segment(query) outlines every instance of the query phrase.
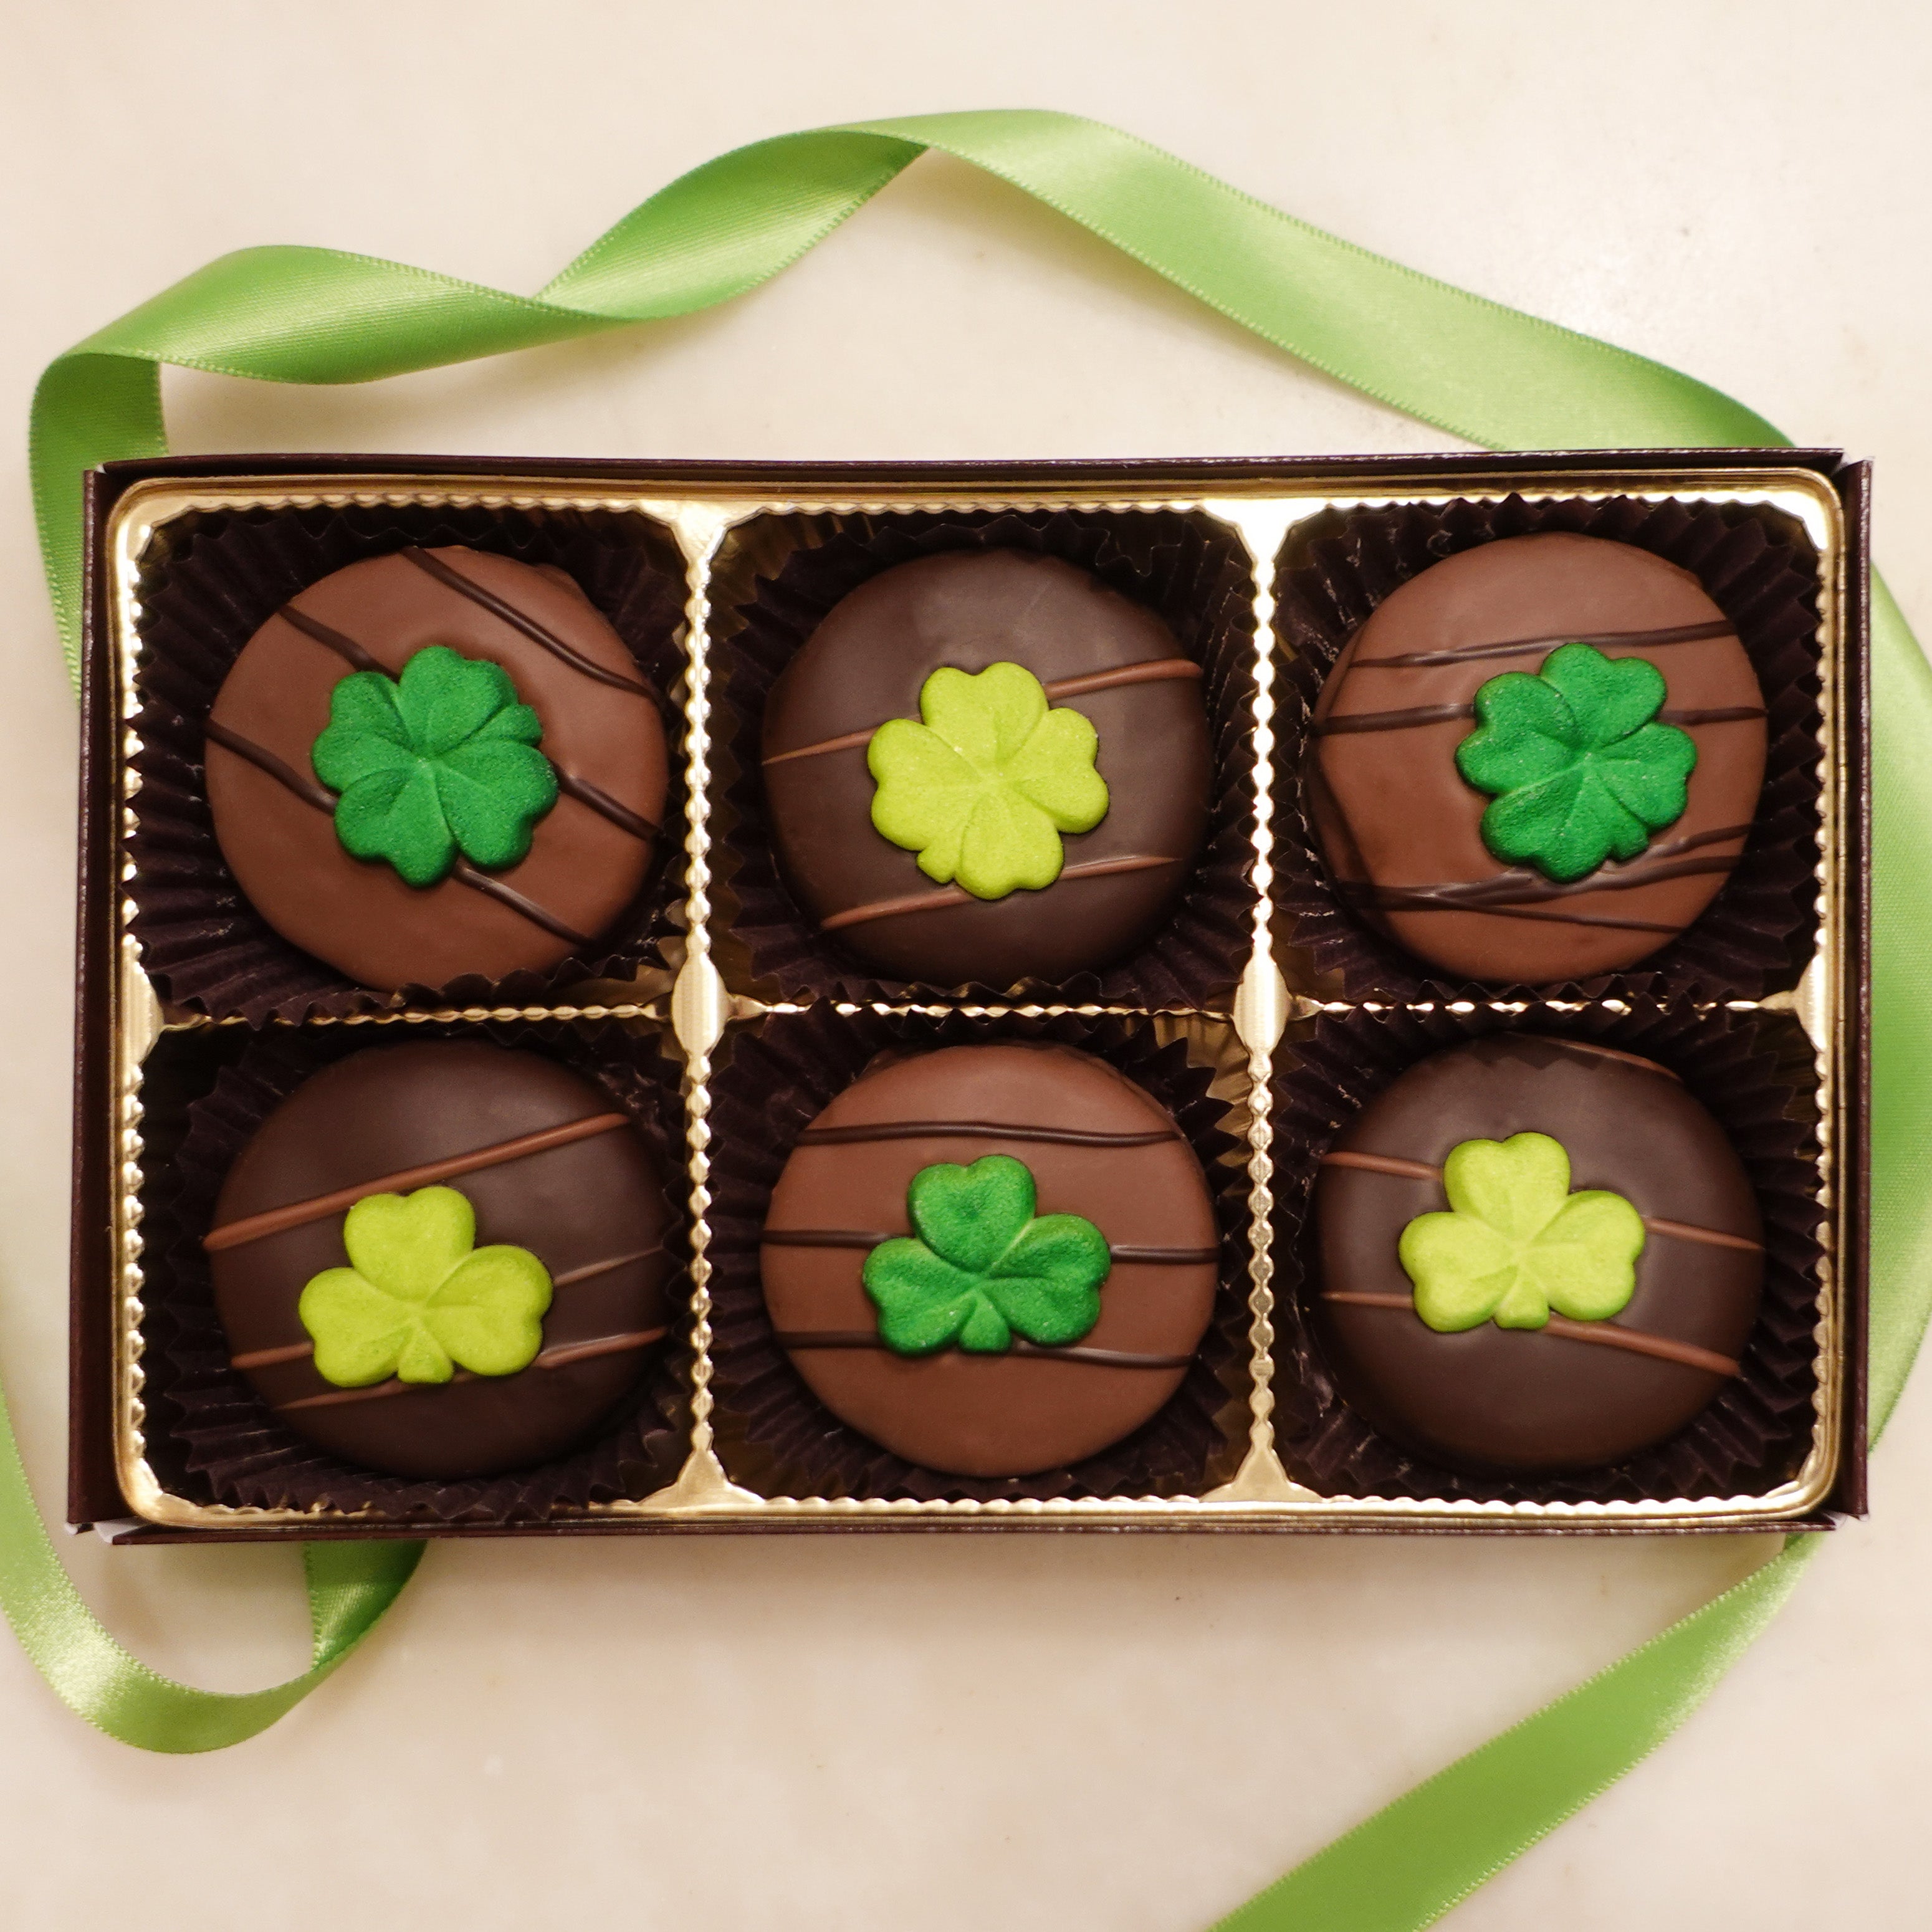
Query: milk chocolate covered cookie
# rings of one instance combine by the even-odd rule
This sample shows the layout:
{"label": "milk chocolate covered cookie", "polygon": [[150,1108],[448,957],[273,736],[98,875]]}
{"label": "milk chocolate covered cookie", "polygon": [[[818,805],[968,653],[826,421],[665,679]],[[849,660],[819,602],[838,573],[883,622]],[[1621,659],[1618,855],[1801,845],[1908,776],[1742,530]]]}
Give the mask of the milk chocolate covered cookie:
{"label": "milk chocolate covered cookie", "polygon": [[934,1471],[987,1478],[1023,1475],[1074,1463],[1108,1447],[1148,1421],[1178,1389],[1209,1322],[1218,1278],[1220,1246],[1212,1201],[1198,1160],[1171,1115],[1140,1087],[1095,1057],[1063,1046],[1000,1043],[951,1048],[887,1064],[853,1084],[803,1131],[773,1193],[761,1244],[763,1289],[776,1340],[815,1394],[841,1420],[896,1454]]}
{"label": "milk chocolate covered cookie", "polygon": [[1421,958],[1454,976],[1495,982],[1550,982],[1580,979],[1635,964],[1678,935],[1723,889],[1749,836],[1765,770],[1765,700],[1735,628],[1690,572],[1634,546],[1570,533],[1544,533],[1487,543],[1436,563],[1388,596],[1348,643],[1322,688],[1304,766],[1309,814],[1343,904]]}
{"label": "milk chocolate covered cookie", "polygon": [[567,574],[463,548],[405,550],[350,566],[308,586],[260,628],[228,671],[206,724],[208,797],[221,852],[249,902],[281,935],[367,986],[385,990],[547,969],[592,946],[640,890],[659,839],[669,773],[659,699],[614,630]]}

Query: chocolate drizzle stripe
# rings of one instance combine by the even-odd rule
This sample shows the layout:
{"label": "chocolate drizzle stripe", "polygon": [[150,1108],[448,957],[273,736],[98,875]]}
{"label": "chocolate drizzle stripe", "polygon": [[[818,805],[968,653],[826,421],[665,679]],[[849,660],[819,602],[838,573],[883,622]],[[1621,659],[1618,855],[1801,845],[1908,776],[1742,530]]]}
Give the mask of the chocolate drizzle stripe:
{"label": "chocolate drizzle stripe", "polygon": [[[1673,936],[1682,928],[1676,924],[1618,917],[1612,916],[1550,910],[1536,910],[1501,904],[1482,905],[1473,909],[1486,916],[1569,924],[1579,926],[1661,933]],[[1399,907],[1396,910],[1425,911],[1451,909],[1438,904],[1426,904],[1413,907]]]}
{"label": "chocolate drizzle stripe", "polygon": [[[314,1351],[313,1341],[304,1342],[250,1352],[231,1357],[231,1367],[246,1370],[274,1366],[310,1357]],[[569,1286],[663,1252],[662,1244],[651,1248],[596,1262],[552,1277],[552,1289]],[[652,1340],[666,1331],[655,1331]]]}
{"label": "chocolate drizzle stripe", "polygon": [[1396,1157],[1347,1150],[1331,1150],[1323,1156],[1320,1164],[1351,1168],[1407,1179],[1439,1180],[1441,1169],[1427,1164]]}
{"label": "chocolate drizzle stripe", "polygon": [[614,1112],[590,1116],[415,1167],[218,1226],[203,1238],[202,1246],[208,1252],[222,1251],[320,1220],[375,1194],[408,1191],[467,1173],[484,1170],[630,1125],[628,1115]]}
{"label": "chocolate drizzle stripe", "polygon": [[1474,707],[1472,703],[1445,704],[1392,710],[1331,716],[1316,723],[1312,728],[1316,736],[1330,736],[1413,728],[1440,722],[1474,718]]}
{"label": "chocolate drizzle stripe", "polygon": [[575,1268],[552,1277],[553,1289],[571,1286],[647,1258],[664,1252],[662,1243],[645,1250],[614,1257]]}
{"label": "chocolate drizzle stripe", "polygon": [[557,768],[556,774],[560,791],[601,815],[640,842],[649,844],[658,836],[661,828],[591,783]]}
{"label": "chocolate drizzle stripe", "polygon": [[[1185,1369],[1193,1364],[1193,1354],[1158,1354],[1080,1346],[1041,1347],[1015,1336],[1007,1352],[1012,1355],[1109,1367],[1146,1370]],[[878,1334],[864,1330],[811,1331],[777,1331],[772,1338],[776,1346],[788,1352],[823,1349],[866,1349],[893,1353]],[[931,1360],[930,1356],[902,1359]]]}
{"label": "chocolate drizzle stripe", "polygon": [[250,764],[314,808],[332,814],[336,804],[335,796],[318,782],[304,777],[272,752],[212,717],[206,721],[204,729],[207,739]]}
{"label": "chocolate drizzle stripe", "polygon": [[1568,1040],[1550,1042],[1570,1052],[1616,1060],[1650,1072],[1682,1084],[1681,1078],[1668,1068],[1641,1056],[1593,1043]]}
{"label": "chocolate drizzle stripe", "polygon": [[1739,854],[1694,856],[1694,847],[1744,838],[1748,827],[1726,827],[1686,836],[1622,867],[1604,867],[1582,879],[1566,883],[1552,882],[1525,868],[1514,868],[1486,878],[1411,885],[1379,885],[1360,880],[1336,880],[1336,890],[1344,898],[1388,910],[1490,910],[1516,906],[1532,906],[1599,892],[1636,890],[1674,878],[1707,873],[1727,873],[1735,868]]}
{"label": "chocolate drizzle stripe", "polygon": [[1750,1238],[1658,1217],[1644,1216],[1645,1226],[1650,1232],[1672,1238],[1754,1252],[1763,1252],[1763,1244]]}
{"label": "chocolate drizzle stripe", "polygon": [[1146,662],[1090,674],[1047,681],[1042,688],[1050,701],[1092,692],[1157,682],[1202,679],[1204,668],[1192,658],[1172,658]]}
{"label": "chocolate drizzle stripe", "polygon": [[656,705],[658,694],[647,685],[611,670],[583,655],[526,613],[428,553],[416,548],[403,549],[399,554],[433,578],[512,626],[559,659],[583,674],[614,688],[637,694]]}
{"label": "chocolate drizzle stripe", "polygon": [[[1094,692],[1156,682],[1202,678],[1203,667],[1190,658],[1165,658],[1046,682],[1041,688],[1049,701]],[[876,724],[764,758],[760,762],[766,767],[800,758],[826,754],[866,745],[880,728]]]}
{"label": "chocolate drizzle stripe", "polygon": [[[784,1247],[860,1250],[868,1251],[886,1241],[906,1236],[884,1232],[832,1228],[817,1229],[766,1228],[760,1235],[762,1244]],[[1210,1264],[1220,1261],[1218,1248],[1185,1248],[1114,1244],[1110,1248],[1111,1258],[1116,1264]]]}
{"label": "chocolate drizzle stripe", "polygon": [[[249,761],[314,808],[333,814],[336,796],[318,784],[307,780],[278,757],[211,718],[205,724],[206,734],[215,742]],[[516,890],[473,867],[466,860],[458,858],[448,876],[456,882],[492,898],[574,946],[586,947],[592,940]],[[560,787],[578,796],[580,782],[559,772]]]}
{"label": "chocolate drizzle stripe", "polygon": [[[820,930],[827,931],[888,916],[980,902],[958,886],[946,886],[932,892],[865,904],[828,916],[820,922]],[[1152,855],[1127,855],[1115,859],[1093,860],[1064,867],[1055,884],[1142,871],[1181,863],[1178,859]]]}
{"label": "chocolate drizzle stripe", "polygon": [[[481,1380],[502,1381],[508,1378],[478,1376],[460,1370],[442,1383],[410,1383],[394,1379],[362,1387],[337,1389],[272,1406],[278,1414],[386,1398],[415,1393],[427,1393]],[[538,1354],[528,1366],[536,1370],[556,1370],[584,1360],[635,1351],[661,1340],[669,1331],[661,1328],[556,1346]]]}
{"label": "chocolate drizzle stripe", "polygon": [[1753,720],[1765,718],[1768,715],[1762,706],[1738,706],[1694,709],[1664,707],[1656,714],[1658,721],[1681,728]]}
{"label": "chocolate drizzle stripe", "polygon": [[[1552,1314],[1542,1330],[1522,1332],[1546,1334],[1564,1340],[1616,1348],[1720,1376],[1736,1377],[1741,1372],[1737,1360],[1696,1346],[1642,1331],[1619,1328],[1612,1322],[1580,1323]],[[1352,1291],[1328,1291],[1322,1298],[1334,1303],[1414,1313],[1412,1299],[1400,1294]]]}
{"label": "chocolate drizzle stripe", "polygon": [[458,858],[448,875],[458,883],[496,901],[574,946],[584,946],[591,944],[590,936],[581,933],[515,889],[473,867],[466,860]]}
{"label": "chocolate drizzle stripe", "polygon": [[[1418,728],[1442,722],[1472,718],[1477,715],[1473,701],[1330,716],[1314,724],[1315,736],[1330,736]],[[1760,719],[1767,716],[1762,706],[1730,706],[1702,709],[1663,708],[1656,715],[1657,721],[1682,728]]]}
{"label": "chocolate drizzle stripe", "polygon": [[663,1339],[670,1331],[666,1326],[570,1344],[560,1344],[541,1353],[531,1366],[539,1370],[555,1370],[578,1362],[646,1347]]}
{"label": "chocolate drizzle stripe", "polygon": [[[1383,1156],[1335,1150],[1322,1156],[1322,1163],[1408,1179],[1439,1181],[1442,1170],[1425,1163]],[[1754,1239],[1663,1218],[1642,1216],[1647,1231],[1669,1238],[1755,1252],[1762,1252],[1762,1244]],[[1635,1056],[1614,1055],[1648,1066]],[[1351,1298],[1338,1294],[1329,1298]]]}
{"label": "chocolate drizzle stripe", "polygon": [[1523,903],[1578,896],[1598,892],[1634,890],[1674,878],[1705,872],[1730,871],[1735,866],[1737,854],[1689,855],[1657,860],[1653,855],[1613,870],[1605,867],[1582,879],[1563,884],[1546,880],[1524,868],[1515,868],[1486,880],[1375,888],[1382,893],[1457,906]]}
{"label": "chocolate drizzle stripe", "polygon": [[312,1355],[314,1345],[310,1340],[301,1342],[248,1352],[231,1357],[231,1367],[245,1371],[274,1366],[306,1358]]}
{"label": "chocolate drizzle stripe", "polygon": [[868,745],[878,728],[874,725],[794,749],[763,758],[761,764],[766,767],[803,758],[826,754]]}
{"label": "chocolate drizzle stripe", "polygon": [[380,662],[358,642],[307,614],[292,603],[284,605],[277,614],[301,632],[341,656],[356,670],[389,675]]}
{"label": "chocolate drizzle stripe", "polygon": [[1404,653],[1372,658],[1352,659],[1351,670],[1408,668],[1503,658],[1554,650],[1569,644],[1582,644],[1599,650],[1657,647],[1712,640],[1735,634],[1735,627],[1727,619],[1692,626],[1632,632],[1616,632],[1574,636],[1546,636],[1468,647]]}
{"label": "chocolate drizzle stripe", "polygon": [[1178,1129],[1162,1129],[1140,1132],[1108,1132],[1048,1126],[976,1121],[892,1121],[806,1129],[799,1136],[800,1147],[855,1144],[874,1141],[932,1138],[997,1138],[1078,1146],[1126,1148],[1163,1143],[1181,1138]]}
{"label": "chocolate drizzle stripe", "polygon": [[890,1240],[904,1238],[903,1230],[898,1235],[890,1232],[834,1228],[794,1229],[766,1228],[760,1232],[760,1244],[794,1248],[861,1250],[868,1251]]}

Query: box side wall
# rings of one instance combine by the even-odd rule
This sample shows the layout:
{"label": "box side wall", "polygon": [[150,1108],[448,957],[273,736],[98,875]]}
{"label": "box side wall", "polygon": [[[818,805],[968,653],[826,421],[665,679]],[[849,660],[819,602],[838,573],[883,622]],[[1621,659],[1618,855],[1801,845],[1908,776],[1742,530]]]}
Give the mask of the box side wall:
{"label": "box side wall", "polygon": [[114,964],[113,796],[111,791],[116,712],[102,538],[106,514],[119,488],[97,472],[87,478],[86,517],[88,536],[84,561],[72,1186],[68,1517],[76,1526],[128,1514],[114,1470],[112,1194],[115,1163],[111,984]]}

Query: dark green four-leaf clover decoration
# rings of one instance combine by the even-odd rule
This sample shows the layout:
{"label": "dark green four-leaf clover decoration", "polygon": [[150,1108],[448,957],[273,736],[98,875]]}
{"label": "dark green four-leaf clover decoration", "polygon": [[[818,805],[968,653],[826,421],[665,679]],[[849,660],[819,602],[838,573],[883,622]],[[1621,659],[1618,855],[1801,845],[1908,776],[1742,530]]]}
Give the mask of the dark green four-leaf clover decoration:
{"label": "dark green four-leaf clover decoration", "polygon": [[1646,1242],[1645,1222],[1630,1201],[1609,1190],[1570,1190],[1570,1156],[1558,1141],[1536,1132],[1521,1132],[1501,1142],[1480,1138],[1460,1143],[1448,1156],[1442,1172],[1450,1210],[1425,1214],[1408,1222],[1399,1238],[1399,1258],[1413,1286],[1415,1312],[1428,1328],[1441,1333],[1461,1332],[1492,1320],[1502,1329],[1537,1330],[1546,1326],[1552,1311],[1576,1322],[1605,1321],[1623,1310],[1635,1290],[1635,1264]]}
{"label": "dark green four-leaf clover decoration", "polygon": [[342,847],[356,859],[387,861],[412,886],[429,886],[447,876],[460,854],[478,867],[503,868],[527,855],[536,822],[553,807],[559,794],[556,771],[538,746],[542,728],[536,712],[520,701],[508,672],[492,661],[467,658],[448,646],[434,644],[413,653],[396,680],[379,671],[356,671],[338,682],[332,695],[330,723],[314,742],[310,758],[317,778],[339,794],[334,818]]}
{"label": "dark green four-leaf clover decoration", "polygon": [[1697,760],[1694,741],[1681,728],[1653,722],[1667,694],[1664,674],[1645,658],[1609,658],[1590,645],[1570,642],[1552,652],[1537,674],[1510,672],[1486,681],[1474,695],[1479,728],[1460,742],[1455,757],[1468,783],[1493,797],[1480,819],[1481,836],[1492,854],[1510,864],[1533,864],[1552,880],[1565,884],[1583,878],[1610,858],[1628,861],[1643,852],[1652,833],[1674,822],[1685,809],[1688,779]]}
{"label": "dark green four-leaf clover decoration", "polygon": [[340,1387],[364,1387],[394,1377],[408,1383],[446,1383],[458,1366],[480,1376],[507,1376],[528,1366],[542,1346],[542,1318],[550,1304],[553,1283],[545,1265],[529,1250],[509,1244],[475,1247],[476,1216],[468,1198],[452,1187],[430,1186],[406,1196],[383,1193],[363,1198],[349,1210],[342,1233],[350,1265],[325,1270],[308,1282],[298,1302],[298,1316],[314,1343],[314,1365],[325,1379]]}
{"label": "dark green four-leaf clover decoration", "polygon": [[878,1310],[880,1337],[896,1353],[923,1357],[952,1344],[975,1354],[1004,1352],[1017,1335],[1043,1347],[1071,1344],[1088,1333],[1100,1318],[1100,1288],[1112,1265],[1108,1241],[1093,1222],[1073,1214],[1035,1216],[1036,1184],[1027,1166],[1010,1156],[994,1154],[965,1166],[943,1162],[921,1169],[908,1186],[908,1207],[916,1234],[888,1240],[872,1249],[862,1271],[865,1288]]}

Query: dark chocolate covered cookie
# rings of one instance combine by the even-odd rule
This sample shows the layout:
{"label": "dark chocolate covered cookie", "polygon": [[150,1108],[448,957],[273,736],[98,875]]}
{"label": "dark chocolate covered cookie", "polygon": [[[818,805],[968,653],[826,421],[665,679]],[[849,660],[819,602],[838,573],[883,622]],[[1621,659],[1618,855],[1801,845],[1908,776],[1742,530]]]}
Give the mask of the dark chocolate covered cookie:
{"label": "dark chocolate covered cookie", "polygon": [[880,976],[944,986],[1058,981],[1114,963],[1156,929],[1189,880],[1207,830],[1212,767],[1199,666],[1158,615],[1064,561],[1016,550],[937,554],[884,572],[836,604],[779,677],[765,706],[761,758],[771,829],[784,872],[802,908],[836,943]]}
{"label": "dark chocolate covered cookie", "polygon": [[1749,1178],[1719,1125],[1671,1072],[1636,1056],[1576,1041],[1504,1033],[1435,1055],[1414,1066],[1345,1127],[1323,1159],[1313,1200],[1320,1253],[1314,1312],[1345,1396],[1389,1436],[1448,1466],[1534,1473],[1611,1466],[1667,1438],[1695,1418],[1733,1378],[1757,1314],[1765,1268],[1762,1223]]}
{"label": "dark chocolate covered cookie", "polygon": [[573,1447],[623,1399],[674,1321],[665,1288],[674,1268],[664,1245],[672,1218],[657,1160],[629,1119],[599,1088],[541,1054],[456,1040],[368,1048],[314,1075],[272,1113],[233,1162],[203,1242],[232,1359],[280,1422],[345,1461],[397,1475],[457,1479],[535,1465]]}

